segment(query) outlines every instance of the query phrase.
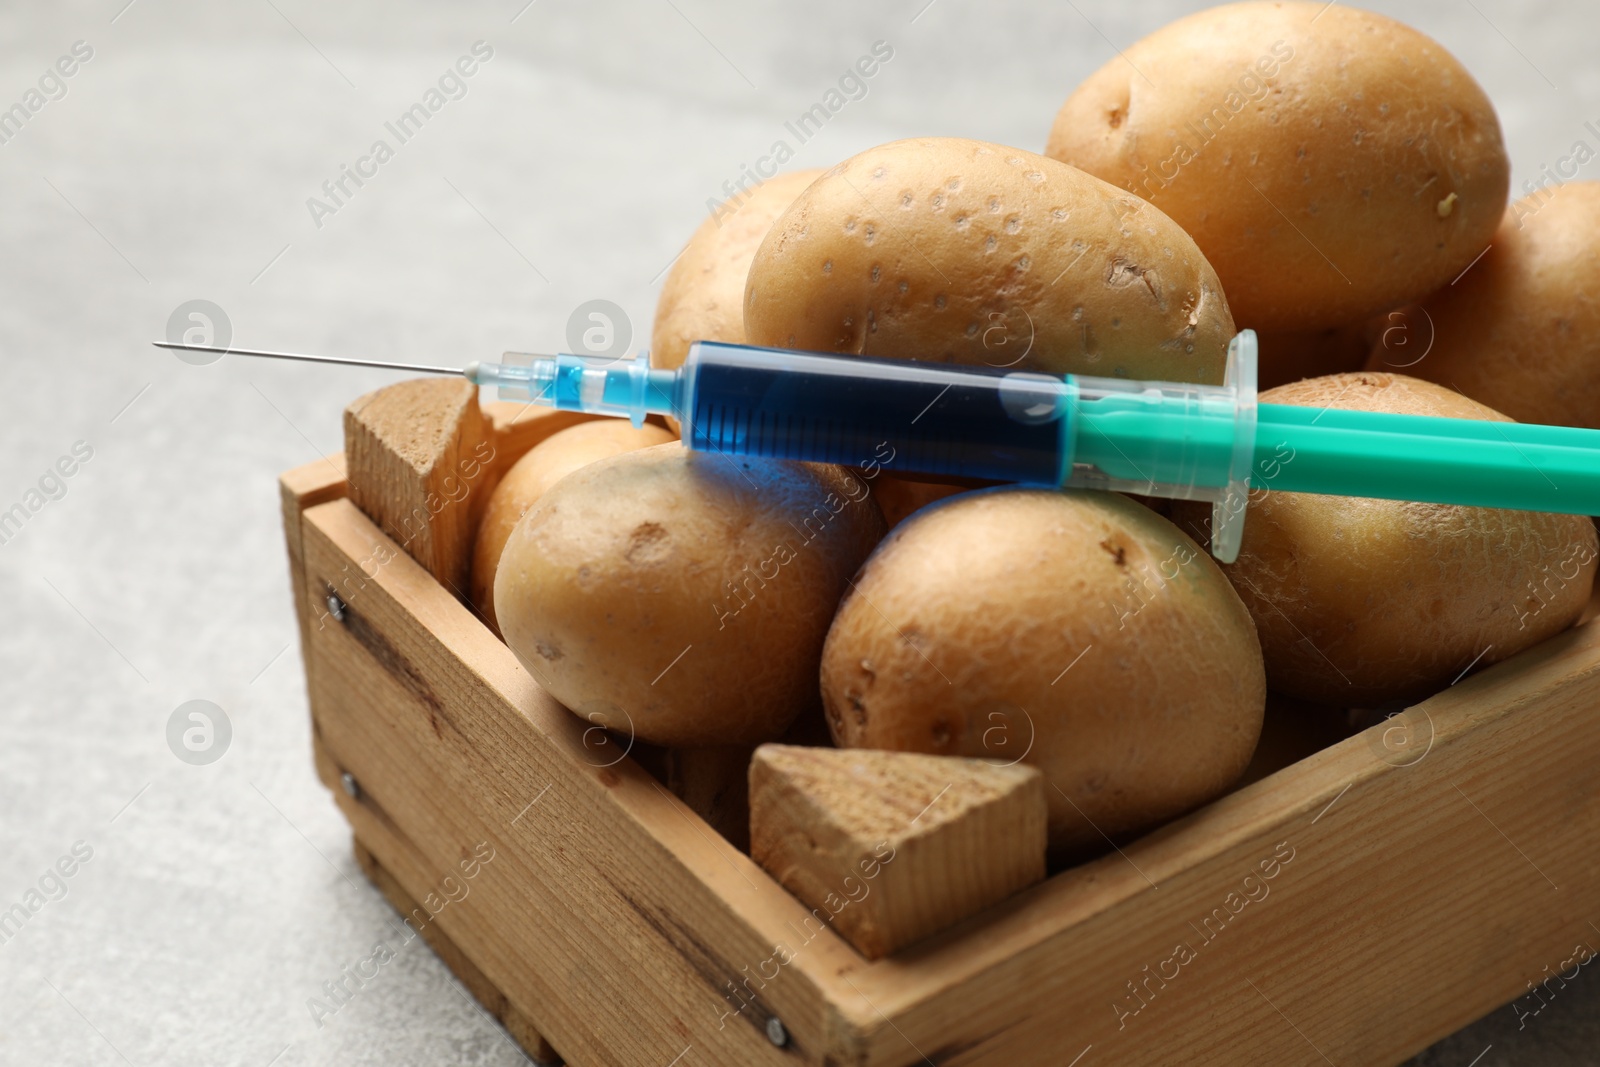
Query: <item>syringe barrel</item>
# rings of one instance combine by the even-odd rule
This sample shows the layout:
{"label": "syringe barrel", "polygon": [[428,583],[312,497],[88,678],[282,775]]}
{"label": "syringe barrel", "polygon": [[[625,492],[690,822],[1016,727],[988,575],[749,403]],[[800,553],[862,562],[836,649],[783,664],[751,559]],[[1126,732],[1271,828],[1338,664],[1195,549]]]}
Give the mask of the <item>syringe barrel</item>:
{"label": "syringe barrel", "polygon": [[874,463],[891,471],[1021,483],[1114,490],[1213,502],[1212,547],[1220,559],[1231,560],[1238,551],[1255,442],[1255,337],[1246,330],[1231,346],[1225,383],[1212,385],[1047,375],[990,368],[807,353],[705,342],[692,345],[679,382],[685,443],[698,450],[864,466]]}
{"label": "syringe barrel", "polygon": [[1226,382],[1221,386],[1048,375],[997,368],[811,353],[704,341],[694,343],[681,370],[652,369],[643,354],[631,361],[574,356],[506,355],[503,365],[473,365],[468,380],[499,386],[500,396],[564,409],[631,418],[637,426],[650,412],[673,413],[683,424],[683,439],[694,450],[880,468],[896,472],[1039,485],[1094,488],[1213,501],[1212,552],[1227,561],[1237,552],[1255,445],[1254,336],[1245,330],[1230,347]]}
{"label": "syringe barrel", "polygon": [[1071,386],[1059,377],[927,362],[824,355],[699,341],[691,347],[680,389],[687,406],[679,413],[686,443],[699,450],[862,466],[873,462],[891,471],[1049,485],[1060,485],[1070,462],[1071,441],[1061,418]]}

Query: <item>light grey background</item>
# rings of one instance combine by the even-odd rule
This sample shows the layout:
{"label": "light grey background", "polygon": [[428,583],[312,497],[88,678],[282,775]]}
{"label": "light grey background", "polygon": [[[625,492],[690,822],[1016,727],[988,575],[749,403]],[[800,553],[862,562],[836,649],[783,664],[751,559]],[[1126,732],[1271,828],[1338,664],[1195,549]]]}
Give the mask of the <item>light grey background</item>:
{"label": "light grey background", "polygon": [[[1039,150],[1060,100],[1118,48],[1201,3],[1019,0],[838,0],[790,5],[679,0],[491,2],[452,4],[100,0],[96,3],[8,4],[0,13],[0,108],[12,104],[78,39],[95,55],[0,153],[0,511],[12,505],[80,439],[94,455],[0,552],[0,910],[15,902],[78,840],[94,855],[0,952],[0,1064],[514,1064],[525,1060],[426,950],[413,945],[320,1029],[306,1002],[386,933],[392,915],[350,859],[347,828],[314,776],[274,480],[279,471],[339,450],[342,405],[393,375],[229,361],[197,368],[148,347],[181,301],[206,297],[228,311],[235,344],[446,363],[562,344],[569,312],[586,299],[616,300],[645,339],[660,276],[720,191],[879,38],[892,43],[895,57],[790,165],[823,167],[874,143],[914,134],[961,134]],[[1433,35],[1465,62],[1497,102],[1521,185],[1600,118],[1596,9],[1583,0],[1384,0],[1376,5]],[[1600,979],[1585,973],[1521,1032],[1509,1006],[1424,1055],[1427,1065],[1588,1064],[1600,1059]],[[345,206],[317,228],[304,204],[480,38],[495,57]],[[214,700],[232,721],[231,749],[208,767],[181,763],[166,746],[168,716],[189,699]]]}

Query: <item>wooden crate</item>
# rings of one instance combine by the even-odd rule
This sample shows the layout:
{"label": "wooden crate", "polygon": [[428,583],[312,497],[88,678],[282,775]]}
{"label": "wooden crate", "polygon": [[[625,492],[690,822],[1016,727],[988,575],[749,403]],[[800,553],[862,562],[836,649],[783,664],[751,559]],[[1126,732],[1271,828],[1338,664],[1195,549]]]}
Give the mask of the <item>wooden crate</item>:
{"label": "wooden crate", "polygon": [[[283,475],[284,515],[311,702],[316,767],[352,826],[361,865],[485,1006],[536,1059],[581,1065],[844,1065],[1351,1064],[1391,1064],[1528,990],[1594,937],[1600,903],[1600,623],[1591,622],[1472,677],[1386,722],[1322,750],[1104,857],[1066,871],[938,936],[871,963],[830,930],[803,925],[810,912],[632,760],[596,753],[583,723],[539,689],[500,640],[347,499],[340,463],[320,461]],[[562,423],[495,421],[495,440],[515,453]],[[330,591],[345,601],[338,619],[323,606]]]}

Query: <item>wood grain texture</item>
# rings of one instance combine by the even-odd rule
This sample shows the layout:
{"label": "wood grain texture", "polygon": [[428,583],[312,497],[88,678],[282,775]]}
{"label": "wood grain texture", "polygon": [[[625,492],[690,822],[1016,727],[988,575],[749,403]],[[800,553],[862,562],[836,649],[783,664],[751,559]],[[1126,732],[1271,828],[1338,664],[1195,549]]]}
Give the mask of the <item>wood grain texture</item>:
{"label": "wood grain texture", "polygon": [[[1600,798],[1592,774],[1600,749],[1600,625],[1560,635],[1417,706],[1090,864],[1065,872],[986,915],[876,966],[852,981],[863,1000],[860,1040],[843,1062],[915,1063],[912,1044],[939,1064],[1059,1064],[1092,1045],[1096,1063],[1395,1063],[1525,991],[1524,982],[1579,938],[1600,902]],[[1171,966],[1183,944],[1195,958]]]}
{"label": "wood grain texture", "polygon": [[973,915],[1045,877],[1047,803],[1040,771],[1021,765],[999,766],[980,760],[896,752],[767,745],[759,747],[750,766],[751,856],[812,910],[815,922],[828,921],[868,959],[877,959]]}
{"label": "wood grain texture", "polygon": [[308,651],[310,629],[325,612],[320,601],[309,598],[304,577],[304,562],[302,538],[302,515],[307,508],[347,496],[348,487],[343,453],[286,471],[279,479],[281,513],[284,525],[291,585],[300,637],[302,658]]}
{"label": "wood grain texture", "polygon": [[[345,500],[310,507],[302,517],[305,598],[369,560],[348,624],[311,627],[307,659],[317,737],[345,759],[364,785],[363,801],[339,805],[387,869],[424,887],[475,841],[492,840],[498,852],[467,899],[438,915],[440,930],[576,1064],[745,1063],[1011,1065],[1126,1063],[1392,1064],[1526,991],[1525,982],[1566,957],[1600,906],[1600,799],[1592,774],[1600,758],[1600,623],[1572,630],[1474,676],[1413,709],[1282,770],[1107,856],[1063,873],[929,939],[870,963],[829,929],[801,942],[807,910],[634,763],[586,746],[585,726],[539,691],[500,642]],[[764,1036],[769,1016],[780,1016],[793,1042],[780,1052]],[[776,946],[798,951],[773,974]]]}
{"label": "wood grain texture", "polygon": [[[516,1009],[463,952],[433,923],[421,923],[419,932],[421,936],[469,992],[539,1067],[557,1067],[562,1062],[559,1054],[542,1036],[529,1019]],[[415,916],[421,906],[417,900],[359,839],[352,838],[353,853],[364,873],[402,917]]]}
{"label": "wood grain texture", "polygon": [[403,381],[366,394],[350,404],[343,413],[350,499],[445,587],[465,599],[476,518],[488,496],[496,452],[490,425],[479,406],[477,387],[459,378],[426,378]]}

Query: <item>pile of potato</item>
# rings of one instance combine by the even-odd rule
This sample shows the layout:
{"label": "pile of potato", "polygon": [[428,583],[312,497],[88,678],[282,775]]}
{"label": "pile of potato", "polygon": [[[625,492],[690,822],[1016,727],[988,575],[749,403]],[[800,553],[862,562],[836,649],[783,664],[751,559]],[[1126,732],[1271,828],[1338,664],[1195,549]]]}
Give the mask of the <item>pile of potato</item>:
{"label": "pile of potato", "polygon": [[[853,469],[687,452],[667,430],[592,425],[565,430],[529,453],[499,488],[481,533],[472,589],[480,607],[543,687],[587,719],[666,747],[746,746],[826,728],[835,744],[1028,761],[1045,773],[1055,854],[1072,856],[1142,831],[1227,791],[1252,759],[1269,691],[1329,708],[1378,708],[1424,696],[1573,624],[1590,598],[1597,556],[1594,524],[1580,517],[1275,492],[1263,467],[1237,563],[1220,568],[1207,553],[1204,512],[1110,494],[937,484],[894,468],[892,441]],[[1238,3],[1188,16],[1133,45],[1070,93],[1040,153],[970,140],[922,137],[872,148],[827,171],[783,175],[696,231],[662,290],[652,342],[657,365],[678,366],[694,339],[1065,373],[1219,382],[1229,339],[1244,327],[1263,333],[1264,400],[1310,406],[1600,426],[1600,260],[1589,246],[1600,220],[1600,186],[1575,182],[1507,208],[1509,166],[1494,108],[1470,75],[1438,43],[1390,19],[1350,7],[1291,1]]]}

